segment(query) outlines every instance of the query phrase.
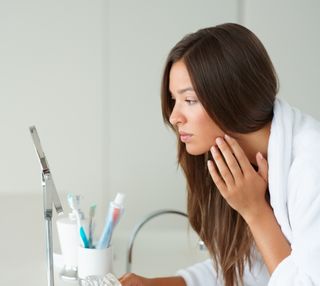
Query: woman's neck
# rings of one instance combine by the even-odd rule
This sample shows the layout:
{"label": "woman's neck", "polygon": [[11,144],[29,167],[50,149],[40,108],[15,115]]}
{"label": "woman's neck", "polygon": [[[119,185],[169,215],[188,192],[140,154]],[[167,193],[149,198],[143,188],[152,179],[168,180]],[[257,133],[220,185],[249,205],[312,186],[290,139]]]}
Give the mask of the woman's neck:
{"label": "woman's neck", "polygon": [[250,162],[255,165],[257,164],[256,159],[256,155],[259,151],[262,154],[265,159],[267,159],[267,155],[270,132],[271,126],[271,122],[266,125],[263,128],[251,133],[245,134],[238,134],[234,135],[240,145],[246,154]]}

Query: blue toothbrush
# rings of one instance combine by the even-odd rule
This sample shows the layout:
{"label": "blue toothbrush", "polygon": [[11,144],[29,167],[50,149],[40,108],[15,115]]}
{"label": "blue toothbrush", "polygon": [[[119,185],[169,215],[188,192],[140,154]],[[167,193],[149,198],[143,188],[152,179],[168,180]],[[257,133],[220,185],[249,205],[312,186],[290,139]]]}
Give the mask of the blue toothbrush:
{"label": "blue toothbrush", "polygon": [[67,197],[68,203],[71,209],[74,211],[76,218],[79,231],[80,239],[81,237],[82,246],[85,248],[89,248],[89,241],[85,232],[85,230],[81,222],[79,207],[80,201],[80,196],[74,196],[73,194],[69,193],[68,193]]}

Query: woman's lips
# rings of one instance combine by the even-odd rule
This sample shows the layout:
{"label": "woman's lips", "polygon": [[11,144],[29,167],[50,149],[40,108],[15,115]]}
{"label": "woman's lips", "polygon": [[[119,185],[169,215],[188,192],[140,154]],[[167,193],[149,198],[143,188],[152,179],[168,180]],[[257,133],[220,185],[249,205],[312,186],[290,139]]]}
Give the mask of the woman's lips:
{"label": "woman's lips", "polygon": [[185,133],[181,132],[183,133],[180,133],[180,140],[185,143],[187,143],[191,140],[192,134]]}

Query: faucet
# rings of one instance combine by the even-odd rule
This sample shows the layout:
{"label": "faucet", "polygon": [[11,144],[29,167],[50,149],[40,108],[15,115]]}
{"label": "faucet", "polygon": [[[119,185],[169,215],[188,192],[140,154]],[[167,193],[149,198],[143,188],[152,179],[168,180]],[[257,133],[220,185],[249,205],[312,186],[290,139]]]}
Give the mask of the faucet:
{"label": "faucet", "polygon": [[[147,222],[156,217],[165,214],[173,214],[180,215],[184,217],[188,218],[187,214],[183,212],[171,209],[164,209],[162,210],[158,210],[151,213],[144,217],[135,227],[130,238],[128,246],[127,257],[126,272],[131,272],[132,264],[132,252],[135,239],[139,231],[141,230],[142,226],[146,224]],[[205,249],[204,243],[200,239],[199,243],[199,247],[201,250]]]}

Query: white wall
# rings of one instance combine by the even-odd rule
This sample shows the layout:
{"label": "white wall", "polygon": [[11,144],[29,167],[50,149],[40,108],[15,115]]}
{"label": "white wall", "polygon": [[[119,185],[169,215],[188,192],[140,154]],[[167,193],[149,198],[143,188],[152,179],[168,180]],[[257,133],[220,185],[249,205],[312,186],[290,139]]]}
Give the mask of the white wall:
{"label": "white wall", "polygon": [[320,119],[320,88],[319,84],[320,66],[320,34],[319,30],[320,24],[320,2],[316,0],[283,0],[279,1],[275,0],[259,0],[255,1],[245,0],[243,9],[244,13],[244,24],[255,32],[265,45],[273,61],[280,80],[280,89],[279,96],[283,97],[290,103]]}
{"label": "white wall", "polygon": [[147,0],[133,1],[111,1],[59,0],[55,1],[29,0],[0,1],[0,33],[1,37],[0,54],[0,117],[2,128],[0,155],[0,194],[41,193],[40,180],[40,169],[28,129],[30,125],[36,125],[59,192],[65,201],[65,193],[72,191],[82,194],[86,203],[98,202],[98,207],[104,212],[108,201],[119,191],[127,194],[127,212],[130,225],[148,211],[163,207],[185,208],[185,194],[184,181],[176,166],[176,146],[174,136],[164,127],[161,116],[159,94],[162,67],[169,49],[185,34],[203,27],[227,21],[237,21],[237,4],[236,0],[220,1],[151,1]]}
{"label": "white wall", "polygon": [[29,126],[35,124],[38,129],[44,150],[47,155],[59,192],[78,191],[85,194],[93,190],[93,194],[100,195],[102,188],[102,143],[103,124],[102,115],[104,111],[102,99],[106,94],[104,83],[106,77],[105,64],[106,53],[103,43],[103,38],[106,33],[104,6],[103,1],[67,0],[46,1],[42,0],[0,1],[0,112],[1,132],[0,165],[0,192],[12,194],[27,193],[41,193],[40,176],[40,169],[28,130]]}
{"label": "white wall", "polygon": [[172,208],[185,209],[185,184],[181,173],[177,171],[176,156],[176,140],[172,133],[163,124],[160,105],[160,83],[162,70],[167,54],[174,44],[186,34],[204,27],[227,21],[237,21],[237,1],[219,1],[205,0],[199,1],[171,0],[159,1],[140,0],[138,1],[110,1],[108,13],[108,85],[108,153],[105,158],[108,163],[108,179],[106,183],[106,197],[119,191],[127,193],[127,214],[122,223],[122,227],[131,226],[139,218],[150,211],[161,208]]}

